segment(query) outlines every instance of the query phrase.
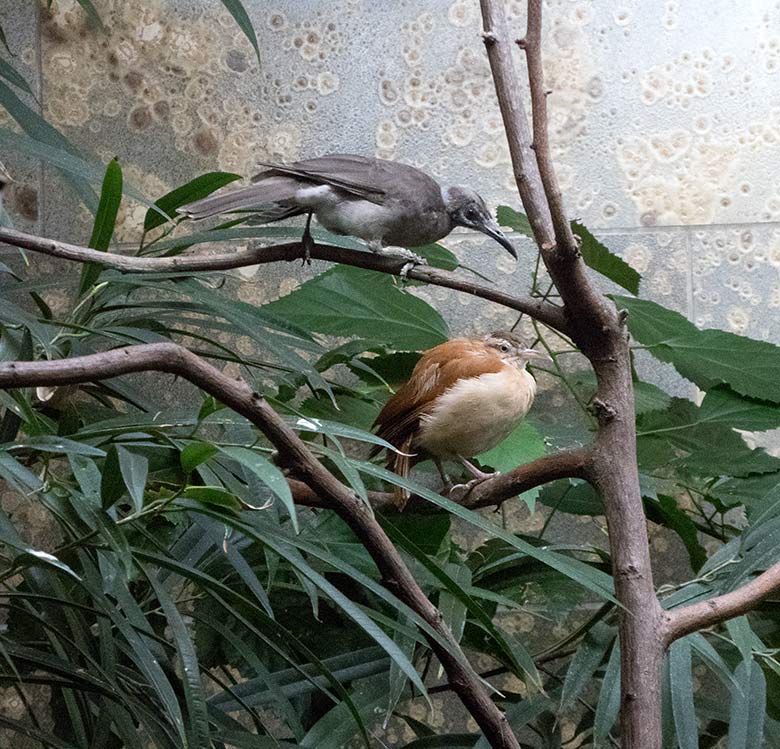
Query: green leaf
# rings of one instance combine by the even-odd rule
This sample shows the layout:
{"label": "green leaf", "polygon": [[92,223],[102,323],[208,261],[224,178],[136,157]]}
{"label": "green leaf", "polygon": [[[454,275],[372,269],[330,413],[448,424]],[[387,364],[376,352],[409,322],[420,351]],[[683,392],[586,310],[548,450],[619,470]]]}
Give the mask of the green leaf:
{"label": "green leaf", "polygon": [[430,266],[435,268],[439,268],[450,271],[457,269],[460,265],[457,257],[450,251],[441,245],[437,243],[419,247],[415,247],[415,252],[425,258]]}
{"label": "green leaf", "polygon": [[683,638],[673,643],[669,649],[669,661],[672,710],[679,749],[698,749],[699,745],[698,736],[699,736],[693,696],[693,686],[691,666],[691,647],[687,640]]}
{"label": "green leaf", "polygon": [[571,224],[573,232],[580,237],[581,241],[580,249],[584,262],[591,268],[633,294],[638,294],[641,277],[639,273],[621,258],[613,253],[602,243],[583,225],[574,220]]}
{"label": "green leaf", "polygon": [[739,687],[731,690],[731,705],[729,722],[728,749],[753,749],[764,745],[764,724],[766,716],[767,685],[765,675],[757,663],[751,660],[742,660],[735,669],[735,677]]}
{"label": "green leaf", "polygon": [[242,509],[242,503],[235,495],[221,487],[217,486],[187,486],[181,496],[185,499],[189,499],[207,506],[212,505],[238,512]]}
{"label": "green leaf", "polygon": [[363,472],[369,474],[406,489],[433,504],[462,519],[495,537],[503,540],[522,553],[547,565],[580,584],[600,596],[614,602],[613,586],[611,578],[602,572],[576,560],[546,549],[536,547],[484,518],[479,514],[437,494],[415,482],[398,476],[391,472],[368,462],[355,460],[355,465]]}
{"label": "green leaf", "polygon": [[531,225],[526,215],[515,210],[508,206],[500,205],[497,209],[497,220],[499,225],[533,238],[533,233]]}
{"label": "green leaf", "polygon": [[702,476],[747,476],[751,474],[777,472],[780,468],[780,461],[761,449],[751,449],[740,435],[731,428],[727,420],[717,417],[718,411],[713,409],[704,412],[692,402],[684,399],[672,399],[671,406],[664,412],[655,411],[640,416],[637,420],[637,447],[640,466],[646,469],[676,466]]}
{"label": "green leaf", "polygon": [[[104,252],[108,250],[114,231],[117,216],[122,197],[123,182],[122,171],[116,157],[108,164],[103,182],[100,199],[88,247]],[[93,285],[101,274],[101,267],[95,263],[85,263],[82,269],[78,297],[83,296]]]}
{"label": "green leaf", "polygon": [[594,718],[594,746],[601,746],[609,733],[616,720],[620,705],[621,680],[620,675],[620,656],[619,639],[616,638],[604,675]]}
{"label": "green leaf", "polygon": [[780,404],[780,389],[777,385],[777,373],[780,368],[780,347],[765,341],[760,341],[715,329],[699,330],[684,317],[653,302],[615,295],[614,300],[620,308],[628,310],[628,327],[634,339],[645,345],[656,358],[672,364],[681,375],[706,391],[722,383],[728,385],[735,393]]}
{"label": "green leaf", "polygon": [[145,567],[144,571],[154,591],[173,637],[181,666],[182,681],[187,707],[188,735],[191,747],[206,747],[212,745],[207,703],[200,675],[200,669],[196,649],[191,637],[189,629],[170,595],[153,570]]}
{"label": "green leaf", "polygon": [[144,492],[149,468],[148,459],[139,453],[133,452],[120,445],[116,445],[116,453],[122,478],[133,503],[136,513],[143,508]]}
{"label": "green leaf", "polygon": [[256,34],[251,21],[245,9],[240,0],[222,0],[223,4],[233,17],[240,28],[252,45],[257,56],[258,64],[261,64],[259,48]]}
{"label": "green leaf", "polygon": [[[301,749],[340,749],[348,745],[357,733],[358,726],[349,719],[350,713],[345,703],[340,703],[327,712],[314,724],[300,743]],[[371,722],[387,697],[387,683],[384,675],[378,675],[363,682],[360,689],[354,690],[353,701],[361,718],[367,723]]]}
{"label": "green leaf", "polygon": [[288,483],[280,470],[261,454],[246,448],[238,447],[220,447],[221,452],[252,471],[264,485],[268,487],[283,503],[289,515],[296,533],[299,532],[298,520],[295,506]]}
{"label": "green leaf", "polygon": [[559,714],[577,699],[592,682],[594,675],[615,637],[614,629],[598,621],[586,634],[580,646],[571,661],[565,677],[558,710]]}
{"label": "green leaf", "polygon": [[707,558],[706,552],[699,542],[699,537],[697,528],[690,516],[681,509],[673,497],[665,495],[659,495],[657,504],[653,503],[660,511],[664,525],[672,529],[681,539],[687,550],[692,568],[696,571],[703,565]]}
{"label": "green leaf", "polygon": [[77,1],[88,15],[90,19],[100,30],[105,31],[102,21],[92,1],[93,0],[77,0]]}
{"label": "green leaf", "polygon": [[143,231],[147,232],[167,222],[166,215],[172,219],[176,217],[176,209],[182,206],[205,197],[228,184],[241,178],[240,175],[226,172],[210,172],[199,176],[187,183],[169,192],[154,203],[155,208],[151,208],[147,211],[144,222]]}
{"label": "green leaf", "polygon": [[341,266],[330,270],[305,283],[290,294],[263,307],[265,311],[313,331],[342,336],[357,336],[369,341],[377,342],[403,350],[413,350],[429,348],[447,340],[448,335],[447,326],[440,314],[424,301],[398,288],[389,276],[351,267]]}
{"label": "green leaf", "polygon": [[12,65],[2,58],[0,58],[0,76],[4,78],[14,85],[33,96],[33,92],[29,85],[22,75],[20,75]]}
{"label": "green leaf", "polygon": [[738,395],[728,388],[723,386],[714,388],[706,393],[699,410],[699,418],[702,423],[722,424],[731,428],[755,431],[765,431],[780,426],[780,408],[777,404]]}
{"label": "green leaf", "polygon": [[46,452],[68,454],[87,455],[101,457],[106,455],[105,451],[91,445],[62,437],[50,435],[42,435],[33,437],[17,442],[14,447],[20,449],[32,449],[37,451]]}
{"label": "green leaf", "polygon": [[[529,421],[523,421],[507,438],[491,450],[478,456],[477,457],[481,464],[491,466],[495,471],[506,472],[540,457],[546,453],[544,439],[539,431]],[[522,496],[533,512],[535,500],[541,490],[537,488],[526,492]]]}
{"label": "green leaf", "polygon": [[648,413],[654,411],[662,411],[667,409],[671,402],[671,396],[652,383],[641,381],[634,381],[633,385],[634,389],[635,411],[637,415]]}
{"label": "green leaf", "polygon": [[539,495],[539,501],[543,504],[561,512],[577,515],[598,516],[604,514],[604,508],[600,498],[589,483],[584,481],[574,481],[566,479],[554,482],[543,487]]}
{"label": "green leaf", "polygon": [[186,474],[190,474],[199,465],[207,461],[216,454],[219,450],[216,446],[210,443],[196,441],[190,443],[181,451],[180,458],[180,462],[183,470]]}
{"label": "green leaf", "polygon": [[[0,104],[30,137],[47,145],[62,150],[83,161],[76,148],[69,142],[67,138],[43,119],[39,114],[22,102],[19,98],[4,82],[0,81]],[[71,176],[68,172],[62,172],[68,181],[88,208],[94,212],[97,206],[97,199],[91,186],[83,178]]]}

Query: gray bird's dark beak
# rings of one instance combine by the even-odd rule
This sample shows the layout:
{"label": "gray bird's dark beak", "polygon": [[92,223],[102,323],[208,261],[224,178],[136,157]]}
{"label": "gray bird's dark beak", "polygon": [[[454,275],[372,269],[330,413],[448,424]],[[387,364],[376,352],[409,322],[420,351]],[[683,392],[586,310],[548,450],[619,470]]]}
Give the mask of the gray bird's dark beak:
{"label": "gray bird's dark beak", "polygon": [[518,258],[516,250],[501,230],[496,222],[492,221],[487,222],[477,227],[478,230],[492,238],[496,241],[503,247],[516,259]]}

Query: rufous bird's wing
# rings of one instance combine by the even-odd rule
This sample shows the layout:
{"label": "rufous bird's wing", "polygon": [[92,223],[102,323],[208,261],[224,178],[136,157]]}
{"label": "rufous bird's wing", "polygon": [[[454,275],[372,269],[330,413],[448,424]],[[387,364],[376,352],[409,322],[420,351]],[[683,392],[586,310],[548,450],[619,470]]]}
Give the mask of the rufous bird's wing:
{"label": "rufous bird's wing", "polygon": [[[404,452],[403,445],[411,446],[422,416],[432,409],[436,399],[459,380],[472,378],[487,373],[500,371],[503,365],[501,359],[481,342],[467,339],[454,339],[425,352],[415,367],[410,378],[387,402],[374,423],[378,435]],[[392,453],[388,460],[389,466],[394,469],[395,460]]]}

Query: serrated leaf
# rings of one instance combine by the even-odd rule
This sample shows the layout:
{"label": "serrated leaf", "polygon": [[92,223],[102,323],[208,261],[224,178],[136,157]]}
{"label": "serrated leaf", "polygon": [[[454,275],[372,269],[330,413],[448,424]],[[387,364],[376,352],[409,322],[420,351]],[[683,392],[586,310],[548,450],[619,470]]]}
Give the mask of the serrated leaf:
{"label": "serrated leaf", "polygon": [[143,231],[147,232],[167,222],[166,215],[172,219],[176,218],[176,209],[182,206],[205,197],[228,184],[241,178],[238,174],[217,171],[200,175],[189,182],[172,190],[153,203],[156,208],[151,208],[147,211],[144,222]]}
{"label": "serrated leaf", "polygon": [[727,387],[721,386],[712,389],[706,393],[699,410],[699,418],[702,423],[722,424],[731,428],[755,431],[765,431],[780,426],[780,405],[774,403],[738,395]]}
{"label": "serrated leaf", "polygon": [[[544,455],[546,451],[543,437],[537,429],[528,421],[523,421],[507,438],[491,450],[478,456],[477,457],[481,464],[491,466],[495,471],[506,472],[531,461]],[[537,488],[523,493],[522,498],[529,504],[529,509],[533,512],[535,500],[541,490]]]}
{"label": "serrated leaf", "polygon": [[448,336],[447,325],[439,313],[424,301],[398,288],[389,276],[351,267],[341,266],[328,271],[305,283],[298,289],[276,301],[264,306],[265,311],[316,332],[344,336],[356,336],[369,341],[382,343],[402,350],[415,350],[429,348],[445,341]]}
{"label": "serrated leaf", "polygon": [[613,253],[601,242],[583,225],[574,220],[571,224],[574,233],[580,237],[581,243],[580,249],[584,262],[591,268],[633,294],[638,294],[641,278],[640,274],[621,258]]}
{"label": "serrated leaf", "polygon": [[702,416],[702,409],[686,399],[673,399],[670,407],[664,412],[656,411],[642,415],[637,420],[637,449],[640,466],[646,470],[667,466],[676,466],[702,476],[748,476],[752,474],[771,473],[780,470],[780,460],[767,454],[763,449],[751,449],[739,434],[732,429],[726,420],[717,418],[718,409],[711,409]]}
{"label": "serrated leaf", "polygon": [[526,215],[507,206],[502,205],[497,207],[497,222],[502,226],[517,232],[533,238],[533,232],[529,221]]}
{"label": "serrated leaf", "polygon": [[683,316],[651,301],[615,296],[615,301],[620,308],[628,310],[628,328],[635,340],[641,343],[658,359],[672,364],[681,375],[706,391],[720,384],[725,384],[741,395],[780,404],[780,388],[777,383],[777,373],[780,368],[780,346],[716,329],[699,330]]}
{"label": "serrated leaf", "polygon": [[[101,194],[89,243],[89,247],[104,252],[108,250],[114,231],[116,220],[122,197],[123,183],[122,171],[117,160],[113,159],[109,163],[102,183]],[[82,269],[78,293],[79,297],[83,296],[97,280],[101,272],[101,266],[95,263],[85,263]]]}
{"label": "serrated leaf", "polygon": [[636,381],[633,383],[634,391],[635,411],[637,415],[648,413],[654,411],[663,411],[671,404],[671,396],[655,385],[651,383],[643,381]]}

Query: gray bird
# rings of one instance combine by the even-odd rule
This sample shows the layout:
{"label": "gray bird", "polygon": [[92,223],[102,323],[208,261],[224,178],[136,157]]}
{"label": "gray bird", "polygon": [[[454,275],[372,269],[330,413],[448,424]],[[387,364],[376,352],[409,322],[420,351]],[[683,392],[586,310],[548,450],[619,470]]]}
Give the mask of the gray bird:
{"label": "gray bird", "polygon": [[385,247],[413,248],[436,242],[450,233],[456,225],[473,229],[492,237],[517,259],[517,252],[501,230],[481,197],[470,188],[461,186],[443,187],[423,171],[402,163],[357,155],[336,154],[299,161],[288,165],[262,164],[269,168],[253,177],[251,186],[218,193],[180,208],[178,212],[194,219],[201,219],[228,212],[252,212],[254,223],[269,223],[300,215],[308,215],[303,245],[311,241],[308,231],[312,213],[326,229],[336,234],[353,236],[365,240],[372,251],[383,252]]}

